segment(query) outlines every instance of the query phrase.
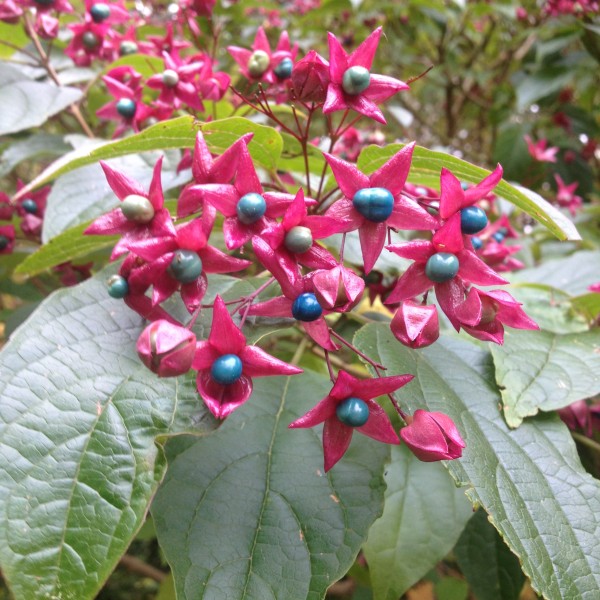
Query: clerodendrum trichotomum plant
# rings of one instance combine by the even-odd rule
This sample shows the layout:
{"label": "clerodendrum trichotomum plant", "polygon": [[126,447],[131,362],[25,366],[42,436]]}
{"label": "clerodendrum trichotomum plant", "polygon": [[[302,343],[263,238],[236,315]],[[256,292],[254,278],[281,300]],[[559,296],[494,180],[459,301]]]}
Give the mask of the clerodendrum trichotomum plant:
{"label": "clerodendrum trichotomum plant", "polygon": [[[600,485],[582,469],[567,424],[580,442],[595,452],[595,409],[588,400],[598,392],[599,253],[579,252],[533,268],[542,251],[532,240],[545,227],[562,239],[580,239],[569,219],[535,192],[507,181],[500,163],[490,172],[458,158],[451,128],[444,152],[425,149],[403,133],[386,133],[385,107],[402,120],[402,100],[431,76],[426,73],[402,82],[390,55],[399,21],[384,10],[361,41],[308,23],[313,12],[346,32],[351,13],[336,17],[318,2],[289,2],[290,32],[259,26],[248,49],[245,19],[257,14],[281,17],[263,7],[182,0],[174,4],[51,0],[0,1],[5,62],[0,63],[0,132],[10,136],[0,167],[8,191],[0,197],[0,267],[11,283],[1,288],[7,333],[35,308],[3,348],[0,378],[0,560],[2,576],[16,599],[153,598],[159,586],[124,594],[107,579],[118,563],[160,582],[159,598],[303,600],[334,596],[394,600],[438,566],[437,598],[450,598],[444,584],[483,600],[518,598],[524,584],[548,598],[600,598]],[[545,189],[534,168],[555,160],[560,149],[528,135],[518,139],[536,161],[524,183]],[[576,215],[584,203],[576,185],[553,172],[557,204]],[[124,555],[144,524],[145,540],[157,539],[167,561]],[[536,17],[517,10],[512,27],[561,18],[567,9],[549,2]],[[60,158],[20,179],[15,167],[42,155]],[[579,3],[577,17],[594,33],[594,3]],[[17,117],[3,104],[20,94],[26,106]],[[492,26],[470,64],[497,38]],[[445,106],[448,120],[458,118],[453,112],[450,79]],[[501,86],[511,71],[490,63]],[[38,304],[42,294],[57,287],[57,276],[64,288]],[[523,61],[534,40],[526,36],[527,46],[514,52]],[[535,413],[563,409],[564,424],[556,417]],[[378,20],[390,26],[387,39]],[[427,107],[418,118],[427,126]]]}

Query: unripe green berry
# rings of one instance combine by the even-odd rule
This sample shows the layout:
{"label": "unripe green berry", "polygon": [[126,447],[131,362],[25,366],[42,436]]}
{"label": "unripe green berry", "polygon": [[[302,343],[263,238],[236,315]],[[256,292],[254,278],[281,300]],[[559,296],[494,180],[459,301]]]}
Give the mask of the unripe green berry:
{"label": "unripe green berry", "polygon": [[82,42],[85,48],[90,49],[90,50],[96,48],[100,43],[100,39],[94,32],[90,31],[86,31],[82,37]]}
{"label": "unripe green berry", "polygon": [[296,253],[303,253],[307,251],[312,247],[313,241],[312,232],[308,227],[300,226],[295,226],[288,231],[285,237],[284,242],[285,247],[291,252]]}
{"label": "unripe green berry", "polygon": [[181,283],[186,284],[196,281],[200,276],[202,272],[202,261],[196,252],[189,250],[177,250],[167,270],[172,277]]}
{"label": "unripe green berry", "polygon": [[125,56],[137,53],[138,51],[138,47],[136,43],[132,41],[126,40],[120,43],[119,49],[119,53],[121,56]]}
{"label": "unripe green berry", "polygon": [[122,201],[120,208],[125,217],[130,221],[141,224],[147,224],[153,219],[155,212],[154,208],[150,201],[145,197],[135,194],[131,194]]}
{"label": "unripe green berry", "polygon": [[265,51],[261,50],[256,50],[250,57],[247,64],[247,68],[249,73],[251,77],[257,78],[263,75],[268,69],[270,65],[270,57]]}
{"label": "unripe green berry", "polygon": [[162,74],[161,79],[162,77],[162,83],[166,86],[170,88],[175,87],[179,82],[179,76],[177,72],[171,69],[166,69]]}

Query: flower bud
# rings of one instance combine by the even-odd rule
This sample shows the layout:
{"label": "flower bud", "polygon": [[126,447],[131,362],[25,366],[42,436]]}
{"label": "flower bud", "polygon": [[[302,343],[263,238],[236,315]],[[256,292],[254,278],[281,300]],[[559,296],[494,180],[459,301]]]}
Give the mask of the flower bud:
{"label": "flower bud", "polygon": [[330,80],[329,75],[329,66],[326,60],[321,57],[316,51],[312,50],[301,60],[296,63],[293,68],[291,78],[296,96],[299,100],[318,102],[324,102],[326,97],[328,84]]}
{"label": "flower bud", "polygon": [[400,431],[400,437],[418,459],[424,462],[432,462],[442,460],[451,460],[461,457],[462,449],[466,447],[453,421],[447,415],[437,412],[429,412],[418,408],[413,416],[408,418],[409,424]]}
{"label": "flower bud", "polygon": [[411,301],[405,301],[400,306],[396,312],[390,326],[392,333],[403,345],[416,349],[428,346],[435,342],[439,336],[439,323],[437,309],[434,305],[423,305],[417,304]]}
{"label": "flower bud", "polygon": [[162,319],[153,322],[142,332],[137,343],[137,351],[143,363],[152,371],[160,377],[168,377],[181,375],[185,373],[191,368],[196,346],[196,337],[190,330]]}
{"label": "flower bud", "polygon": [[330,310],[334,309],[343,312],[351,310],[361,299],[364,289],[365,284],[364,280],[350,269],[340,265],[330,269],[324,269],[315,271],[312,280],[314,287],[314,292],[323,307]]}

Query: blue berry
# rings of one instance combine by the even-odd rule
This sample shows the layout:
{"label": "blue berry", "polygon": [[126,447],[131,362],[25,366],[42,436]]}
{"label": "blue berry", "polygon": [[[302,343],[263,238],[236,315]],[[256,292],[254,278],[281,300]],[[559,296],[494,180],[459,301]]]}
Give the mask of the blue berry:
{"label": "blue berry", "polygon": [[504,234],[499,230],[492,235],[492,237],[497,243],[501,243],[503,242],[505,238],[505,234]]}
{"label": "blue berry", "polygon": [[293,67],[293,61],[289,58],[284,58],[273,70],[274,74],[280,79],[286,79],[290,78],[292,73]]}
{"label": "blue berry", "polygon": [[242,374],[243,366],[241,359],[236,354],[227,354],[220,357],[214,361],[211,367],[211,378],[217,383],[223,385],[230,385],[238,381]]}
{"label": "blue berry", "polygon": [[390,191],[384,188],[375,187],[373,188],[364,188],[357,191],[352,200],[354,208],[363,216],[370,221],[378,223],[384,221],[391,215],[394,204],[394,199]]}
{"label": "blue berry", "polygon": [[172,277],[181,283],[186,284],[196,281],[202,273],[202,261],[196,252],[188,250],[177,250],[167,270]]}
{"label": "blue berry", "polygon": [[350,397],[339,404],[336,409],[336,415],[339,421],[351,427],[361,427],[367,423],[369,416],[369,408],[366,402],[360,398]]}
{"label": "blue berry", "polygon": [[8,237],[4,235],[0,235],[0,252],[6,249],[9,245],[10,241]]}
{"label": "blue berry", "polygon": [[134,117],[136,112],[137,106],[134,100],[127,98],[122,98],[117,101],[116,108],[117,112],[123,117],[129,119]]}
{"label": "blue berry", "polygon": [[296,320],[304,322],[309,322],[317,320],[321,316],[323,311],[314,293],[302,293],[294,301],[292,307],[292,315]]}
{"label": "blue berry", "polygon": [[30,214],[36,214],[38,211],[38,206],[36,202],[32,199],[28,198],[24,200],[23,201],[21,205],[23,210],[26,212]]}
{"label": "blue berry", "polygon": [[249,225],[256,222],[262,218],[266,211],[266,202],[262,195],[255,193],[248,193],[240,198],[236,206],[236,213],[239,220],[244,224]]}
{"label": "blue berry", "polygon": [[459,263],[458,259],[454,254],[448,253],[436,253],[429,258],[426,264],[425,271],[427,277],[432,281],[438,283],[449,281],[455,277],[459,269]]}
{"label": "blue berry", "polygon": [[478,207],[474,206],[464,208],[460,210],[461,219],[461,232],[469,235],[478,233],[486,227],[488,223],[488,219],[485,211]]}
{"label": "blue berry", "polygon": [[365,67],[359,66],[354,66],[349,68],[344,72],[342,80],[342,87],[345,92],[350,95],[358,95],[369,87],[370,83],[370,73]]}
{"label": "blue berry", "polygon": [[129,293],[129,288],[127,280],[123,277],[119,275],[113,275],[107,280],[108,293],[112,298],[121,299],[125,297]]}
{"label": "blue berry", "polygon": [[96,23],[100,23],[106,20],[110,15],[110,8],[108,4],[102,3],[94,3],[90,9],[90,13],[92,20]]}
{"label": "blue berry", "polygon": [[461,182],[461,188],[464,192],[465,191],[469,188],[469,184],[466,182]]}
{"label": "blue berry", "polygon": [[284,240],[284,245],[290,252],[297,253],[304,253],[312,247],[313,241],[312,232],[308,227],[300,226],[294,226],[287,233]]}
{"label": "blue berry", "polygon": [[477,250],[481,249],[483,247],[483,243],[482,239],[474,235],[471,239],[471,243],[474,249]]}

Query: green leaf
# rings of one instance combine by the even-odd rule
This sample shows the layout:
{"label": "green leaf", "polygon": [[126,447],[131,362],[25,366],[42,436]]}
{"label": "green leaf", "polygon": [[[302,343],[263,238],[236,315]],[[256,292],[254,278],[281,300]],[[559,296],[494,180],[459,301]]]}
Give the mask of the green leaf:
{"label": "green leaf", "polygon": [[151,507],[160,544],[171,564],[179,600],[218,599],[322,599],[329,585],[345,574],[356,556],[372,522],[381,512],[383,497],[382,464],[388,454],[388,447],[357,434],[344,458],[326,475],[323,471],[323,458],[320,434],[314,430],[289,430],[287,424],[311,408],[332,386],[327,378],[307,372],[291,378],[256,379],[253,395],[246,404],[230,416],[216,432],[198,441],[172,439],[167,446],[169,464],[167,475]]}
{"label": "green leaf", "polygon": [[455,481],[473,487],[466,492],[474,504],[483,507],[506,542],[519,559],[534,588],[547,598],[594,598],[600,596],[600,547],[597,542],[600,525],[600,483],[583,471],[575,446],[566,426],[556,416],[530,420],[515,430],[510,430],[498,410],[501,398],[495,383],[490,353],[471,343],[447,338],[424,350],[416,351],[402,347],[384,324],[368,324],[356,335],[355,344],[369,356],[387,366],[389,373],[412,373],[417,377],[397,395],[411,412],[418,408],[444,412],[455,421],[467,445],[462,458],[445,463]]}
{"label": "green leaf", "polygon": [[101,146],[91,150],[85,147],[67,154],[52,164],[20,191],[17,197],[22,197],[31,190],[46,184],[59,176],[79,168],[99,161],[147,151],[188,148],[193,148],[197,131],[201,129],[206,133],[206,140],[212,152],[221,154],[236,140],[246,133],[253,132],[254,136],[249,145],[249,151],[255,161],[268,170],[273,170],[277,164],[283,145],[282,137],[274,128],[261,125],[240,117],[235,117],[202,124],[189,115],[158,123],[134,135],[115,141],[106,143]]}
{"label": "green leaf", "polygon": [[0,113],[0,135],[4,135],[43,125],[50,117],[78,101],[82,96],[81,90],[68,87],[57,87],[56,85],[34,81],[24,76],[18,69],[0,61],[0,105],[2,109]]}
{"label": "green leaf", "polygon": [[143,523],[149,503],[165,470],[164,453],[155,445],[155,438],[177,431],[207,432],[214,423],[199,401],[192,378],[158,379],[141,364],[134,348],[142,326],[141,319],[122,303],[108,297],[104,285],[105,273],[78,286],[54,293],[14,335],[1,352],[0,402],[0,562],[3,575],[17,600],[53,598],[92,600]]}
{"label": "green leaf", "polygon": [[[469,183],[477,184],[491,172],[445,153],[429,150],[416,145],[413,155],[412,165],[408,180],[415,184],[428,186],[439,189],[440,174],[443,167],[451,170],[456,177]],[[529,214],[550,230],[554,235],[560,239],[578,240],[580,237],[573,223],[562,213],[537,194],[519,186],[514,186],[503,180],[495,187],[495,193]],[[381,166],[394,154],[404,146],[403,144],[394,144],[383,147],[371,146],[364,149],[360,154],[357,165],[360,170],[366,173],[371,173]]]}
{"label": "green leaf", "polygon": [[590,322],[592,322],[600,316],[600,293],[596,292],[592,292],[572,298],[571,303],[574,311],[581,315]]}
{"label": "green leaf", "polygon": [[568,70],[552,68],[547,68],[535,73],[522,74],[521,80],[516,84],[517,106],[517,110],[521,112],[528,108],[533,103],[552,94],[560,91],[571,84],[575,74],[574,70]]}
{"label": "green leaf", "polygon": [[28,137],[24,140],[12,141],[0,157],[0,178],[11,172],[17,165],[26,160],[31,160],[40,157],[60,155],[71,150],[71,146],[64,141],[64,136],[44,133],[39,133]]}
{"label": "green leaf", "polygon": [[479,510],[469,521],[454,550],[457,561],[471,588],[478,600],[518,600],[525,581],[518,559],[508,548],[494,527],[489,523],[485,511]]}
{"label": "green leaf", "polygon": [[563,335],[545,331],[510,330],[505,333],[505,343],[501,346],[492,345],[491,350],[496,370],[496,381],[501,390],[504,407],[504,415],[509,426],[518,427],[524,418],[537,414],[538,410],[550,411],[564,407],[575,401],[591,397],[600,392],[600,331],[594,330],[587,332]]}
{"label": "green leaf", "polygon": [[404,446],[392,446],[391,464],[387,466],[385,476],[387,486],[383,516],[372,525],[364,550],[368,565],[375,600],[395,600],[431,570],[454,546],[466,524],[473,514],[471,504],[465,496],[464,489],[457,488],[441,464],[422,463]]}
{"label": "green leaf", "polygon": [[15,274],[31,276],[36,275],[60,264],[81,258],[99,250],[111,247],[118,241],[119,236],[94,236],[82,234],[89,224],[89,222],[72,228],[58,235],[42,246],[35,252],[27,257],[15,270]]}

